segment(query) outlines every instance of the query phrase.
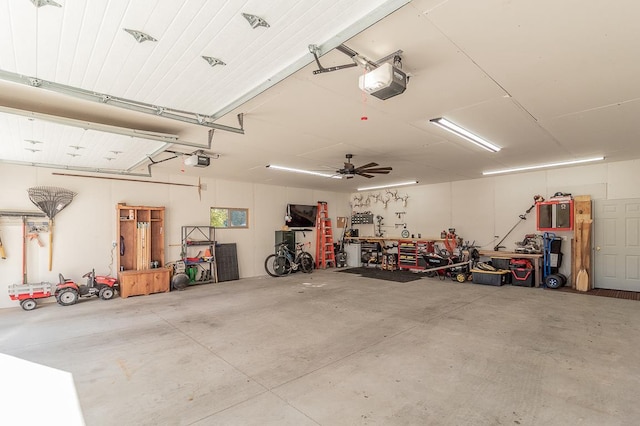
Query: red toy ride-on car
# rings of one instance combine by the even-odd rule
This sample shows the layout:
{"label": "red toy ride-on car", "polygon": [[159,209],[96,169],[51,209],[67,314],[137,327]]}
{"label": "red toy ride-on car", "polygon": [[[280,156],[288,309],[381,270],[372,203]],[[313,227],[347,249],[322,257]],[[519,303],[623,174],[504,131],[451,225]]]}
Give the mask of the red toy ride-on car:
{"label": "red toy ride-on car", "polygon": [[59,282],[56,287],[55,296],[58,303],[63,306],[68,306],[77,303],[79,297],[88,297],[96,295],[105,301],[113,298],[119,285],[117,279],[109,276],[95,276],[95,269],[83,275],[83,278],[87,278],[87,284],[76,284],[73,280],[67,279],[61,274],[59,274]]}

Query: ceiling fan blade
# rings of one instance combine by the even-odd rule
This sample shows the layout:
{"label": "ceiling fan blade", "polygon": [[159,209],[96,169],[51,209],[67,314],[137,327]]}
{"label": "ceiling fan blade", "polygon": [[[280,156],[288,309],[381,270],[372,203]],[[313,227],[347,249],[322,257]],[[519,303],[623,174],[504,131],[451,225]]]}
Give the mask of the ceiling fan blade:
{"label": "ceiling fan blade", "polygon": [[361,170],[367,168],[378,166],[378,163],[372,162],[373,163],[368,163],[368,164],[357,167],[356,170]]}
{"label": "ceiling fan blade", "polygon": [[371,169],[361,170],[362,172],[371,173],[377,173],[388,174],[391,170],[392,172],[392,168],[388,167],[384,168],[377,168]]}
{"label": "ceiling fan blade", "polygon": [[367,174],[363,172],[357,172],[355,173],[366,178],[372,178],[375,176]]}

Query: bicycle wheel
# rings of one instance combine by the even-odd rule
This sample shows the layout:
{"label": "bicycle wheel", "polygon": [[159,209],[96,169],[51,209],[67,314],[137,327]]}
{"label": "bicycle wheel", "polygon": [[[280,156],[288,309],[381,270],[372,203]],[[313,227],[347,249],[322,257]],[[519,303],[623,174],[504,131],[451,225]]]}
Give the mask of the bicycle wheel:
{"label": "bicycle wheel", "polygon": [[288,259],[284,256],[272,254],[266,258],[265,263],[265,269],[268,274],[273,277],[277,277],[291,273],[291,265]]}
{"label": "bicycle wheel", "polygon": [[279,257],[275,254],[270,254],[265,260],[265,269],[268,274],[269,275],[273,277],[278,277],[282,275],[282,269],[277,267],[278,265],[276,262],[276,258]]}
{"label": "bicycle wheel", "polygon": [[305,252],[301,253],[298,260],[301,268],[302,272],[307,273],[311,273],[313,269],[314,265],[313,258],[309,253]]}
{"label": "bicycle wheel", "polygon": [[292,268],[291,259],[284,255],[280,255],[275,258],[274,263],[274,267],[277,272],[280,273],[280,276],[289,274],[292,272]]}

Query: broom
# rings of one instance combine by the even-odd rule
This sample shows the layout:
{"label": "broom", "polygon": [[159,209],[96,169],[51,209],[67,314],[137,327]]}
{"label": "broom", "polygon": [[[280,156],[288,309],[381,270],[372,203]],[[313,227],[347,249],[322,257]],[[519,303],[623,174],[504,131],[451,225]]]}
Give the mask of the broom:
{"label": "broom", "polygon": [[29,198],[49,219],[49,271],[52,270],[53,241],[54,217],[67,206],[70,204],[76,194],[75,192],[63,188],[43,186],[33,187],[28,189]]}

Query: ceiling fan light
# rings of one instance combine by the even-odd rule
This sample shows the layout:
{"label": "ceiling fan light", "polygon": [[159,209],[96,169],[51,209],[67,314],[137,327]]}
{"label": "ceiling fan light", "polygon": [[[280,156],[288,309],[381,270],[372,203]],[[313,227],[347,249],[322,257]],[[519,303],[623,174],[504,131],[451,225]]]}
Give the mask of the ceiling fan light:
{"label": "ceiling fan light", "polygon": [[501,150],[501,148],[491,143],[467,130],[448,120],[444,118],[440,117],[440,118],[431,119],[430,122],[472,143],[488,151],[493,152],[497,152]]}

